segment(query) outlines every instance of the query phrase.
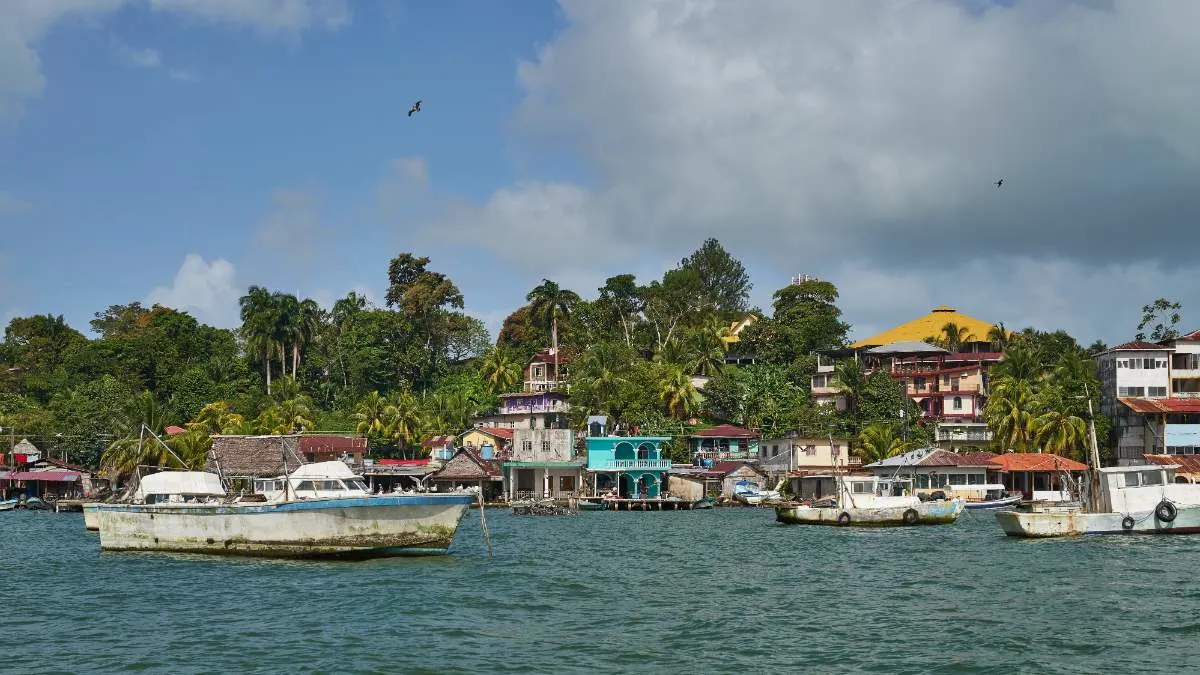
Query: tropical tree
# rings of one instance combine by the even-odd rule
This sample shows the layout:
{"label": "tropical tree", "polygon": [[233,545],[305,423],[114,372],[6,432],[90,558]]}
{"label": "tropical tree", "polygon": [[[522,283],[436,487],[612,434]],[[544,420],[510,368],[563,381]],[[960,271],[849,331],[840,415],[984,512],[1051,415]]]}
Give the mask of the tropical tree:
{"label": "tropical tree", "polygon": [[229,403],[224,401],[218,401],[202,407],[195,419],[187,424],[190,429],[198,431],[206,435],[213,434],[231,434],[245,423],[243,416],[233,411]]}
{"label": "tropical tree", "polygon": [[256,424],[260,432],[266,434],[291,434],[310,430],[315,427],[313,406],[311,400],[306,396],[301,395],[274,404],[265,409],[256,420]]}
{"label": "tropical tree", "polygon": [[985,339],[990,343],[990,348],[995,352],[1005,352],[1011,337],[1002,322],[991,327]]}
{"label": "tropical tree", "polygon": [[560,318],[565,319],[569,316],[574,305],[582,299],[572,291],[560,288],[558,284],[547,279],[543,279],[543,283],[528,293],[526,299],[530,304],[531,316],[550,331],[552,347],[554,354],[555,378],[559,375],[558,327]]}
{"label": "tropical tree", "polygon": [[302,351],[317,338],[325,314],[318,304],[312,299],[305,299],[298,304],[294,327],[291,333],[293,337],[292,350],[292,366],[293,380],[297,377],[298,367],[300,363]]}
{"label": "tropical tree", "polygon": [[190,470],[203,470],[213,443],[211,436],[199,429],[192,429],[184,433],[175,435],[167,439],[166,443],[174,452],[177,458],[182,461],[184,467]]}
{"label": "tropical tree", "polygon": [[356,422],[355,432],[364,436],[377,438],[384,434],[388,403],[387,399],[377,391],[373,391],[361,398],[350,418]]}
{"label": "tropical tree", "polygon": [[1034,421],[1036,417],[1036,402],[1032,384],[1029,380],[1003,377],[994,381],[991,395],[984,409],[984,417],[994,433],[995,440],[1002,450],[1013,450],[1019,452],[1029,452],[1034,445],[1035,435]]}
{"label": "tropical tree", "polygon": [[876,422],[864,427],[858,437],[858,444],[857,453],[862,459],[864,463],[874,463],[904,453],[911,449],[911,444],[903,440],[899,424],[892,422]]}
{"label": "tropical tree", "polygon": [[269,291],[263,287],[252,284],[246,294],[239,299],[242,333],[249,351],[262,355],[265,370],[266,388],[269,395],[271,389],[271,353],[275,344],[277,321],[277,314],[275,300]]}
{"label": "tropical tree", "polygon": [[681,368],[677,366],[668,366],[663,375],[660,386],[660,399],[668,413],[678,419],[686,419],[694,415],[698,407],[699,401],[699,396],[688,374]]}
{"label": "tropical tree", "polygon": [[414,394],[408,391],[401,391],[393,394],[389,399],[384,411],[383,426],[384,437],[399,449],[403,450],[414,443],[420,440],[420,435],[426,422],[425,416],[420,402]]}
{"label": "tropical tree", "polygon": [[486,385],[489,392],[493,394],[511,391],[522,381],[522,367],[512,350],[503,346],[496,346],[485,353],[479,367],[479,375]]}
{"label": "tropical tree", "polygon": [[856,416],[867,387],[867,380],[860,363],[857,359],[848,359],[836,364],[835,369],[836,388],[846,397],[847,410],[852,416]]}
{"label": "tropical tree", "polygon": [[[1158,298],[1152,303],[1145,305],[1142,309],[1143,316],[1137,327],[1136,339],[1160,342],[1179,337],[1178,326],[1181,320],[1181,304],[1164,298]],[[1146,332],[1147,328],[1152,329],[1148,336]]]}
{"label": "tropical tree", "polygon": [[952,322],[948,322],[942,326],[939,334],[926,339],[927,342],[943,348],[952,353],[960,353],[965,345],[972,340],[976,339],[969,329]]}
{"label": "tropical tree", "polygon": [[1044,412],[1030,423],[1034,438],[1040,451],[1079,458],[1084,458],[1088,436],[1087,425],[1082,418],[1055,410]]}

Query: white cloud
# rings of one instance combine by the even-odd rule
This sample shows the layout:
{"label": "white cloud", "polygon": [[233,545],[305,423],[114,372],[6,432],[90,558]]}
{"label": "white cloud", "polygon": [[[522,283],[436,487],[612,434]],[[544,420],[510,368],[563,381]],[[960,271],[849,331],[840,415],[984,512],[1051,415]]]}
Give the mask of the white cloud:
{"label": "white cloud", "polygon": [[171,68],[168,72],[169,77],[174,80],[189,82],[194,82],[199,80],[199,78],[193,71],[175,68]]}
{"label": "white cloud", "polygon": [[233,327],[239,324],[238,300],[240,293],[237,283],[234,265],[225,259],[217,259],[209,264],[198,254],[187,254],[171,285],[155,287],[142,302],[147,305],[159,304],[191,313],[200,321],[219,327]]}
{"label": "white cloud", "polygon": [[114,39],[113,47],[119,59],[125,64],[131,67],[153,69],[160,67],[164,64],[161,55],[157,50],[149,48],[137,48]]}
{"label": "white cloud", "polygon": [[[786,275],[798,270],[840,270],[853,259],[866,286],[847,276],[843,300],[865,305],[852,321],[869,325],[926,312],[930,301],[961,306],[975,295],[1047,327],[1074,323],[1080,332],[1111,335],[1112,307],[1097,307],[1097,285],[1138,307],[1158,293],[1143,280],[1185,283],[1160,294],[1200,291],[1183,273],[1200,245],[1200,194],[1193,189],[1200,178],[1200,89],[1188,85],[1200,76],[1200,48],[1190,28],[1200,16],[1200,4],[1118,0],[1105,4],[1019,2],[968,11],[954,2],[846,0],[834,3],[661,0],[560,0],[568,26],[517,72],[525,96],[517,121],[535,145],[549,138],[572,149],[594,179],[587,184],[525,180],[496,190],[482,205],[458,207],[439,229],[444,242],[473,242],[533,274],[608,272],[650,256],[679,255],[715,235],[756,268]],[[1014,274],[1052,275],[1054,284]],[[1152,296],[1133,298],[1134,287]]]}
{"label": "white cloud", "polygon": [[273,208],[258,230],[259,243],[274,254],[282,254],[294,262],[298,259],[302,262],[310,258],[320,244],[322,230],[318,211],[320,200],[316,194],[309,190],[294,188],[276,188],[272,193]]}
{"label": "white cloud", "polygon": [[425,159],[421,157],[403,157],[391,160],[387,165],[383,177],[376,188],[376,202],[379,213],[385,219],[389,220],[398,218],[403,210],[426,193],[428,186],[428,169]]}
{"label": "white cloud", "polygon": [[[44,89],[45,78],[40,69],[40,58],[34,46],[57,24],[75,17],[104,15],[126,6],[142,7],[147,3],[130,0],[4,0],[0,28],[0,123],[7,123],[20,117],[27,101],[38,97]],[[350,23],[351,15],[347,0],[149,0],[148,8],[216,23],[249,27],[267,35],[297,35],[305,30],[320,29],[335,30]],[[141,50],[131,56],[144,67],[156,67],[162,62],[149,50]]]}

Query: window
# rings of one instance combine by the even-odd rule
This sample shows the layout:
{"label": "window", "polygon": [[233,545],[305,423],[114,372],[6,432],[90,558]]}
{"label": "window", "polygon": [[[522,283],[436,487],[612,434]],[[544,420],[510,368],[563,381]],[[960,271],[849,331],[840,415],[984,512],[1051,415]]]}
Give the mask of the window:
{"label": "window", "polygon": [[961,410],[963,406],[962,405],[962,396],[955,396],[953,399],[953,410]]}
{"label": "window", "polygon": [[532,441],[527,439],[522,441],[522,451],[526,453],[532,453]]}
{"label": "window", "polygon": [[360,480],[356,479],[348,479],[344,481],[347,489],[351,490],[366,491],[367,489],[366,485]]}
{"label": "window", "polygon": [[916,477],[916,484],[918,489],[925,489],[930,487],[930,482],[928,474],[918,474]]}
{"label": "window", "polygon": [[551,444],[550,440],[546,439],[541,442],[541,448],[543,453],[549,453],[551,449]]}
{"label": "window", "polygon": [[305,480],[299,482],[296,486],[296,491],[314,491],[315,487],[313,481]]}
{"label": "window", "polygon": [[921,390],[919,389],[924,389],[926,385],[926,381],[924,377],[916,377],[914,381],[914,385],[916,389]]}
{"label": "window", "polygon": [[544,378],[544,366],[535,366],[533,370],[534,372],[534,377],[540,379]]}
{"label": "window", "polygon": [[1143,397],[1145,394],[1145,387],[1118,387],[1118,397]]}
{"label": "window", "polygon": [[559,492],[571,492],[575,491],[575,476],[560,476],[559,481]]}
{"label": "window", "polygon": [[963,485],[967,484],[966,474],[951,474],[949,477],[949,481],[951,485]]}
{"label": "window", "polygon": [[852,492],[856,494],[869,494],[874,493],[873,484],[868,482],[852,482]]}
{"label": "window", "polygon": [[1148,393],[1149,397],[1167,397],[1167,389],[1164,385],[1163,387],[1148,387]]}
{"label": "window", "polygon": [[968,474],[968,484],[975,485],[984,484],[985,480],[983,474]]}
{"label": "window", "polygon": [[1128,362],[1124,360],[1118,360],[1116,363],[1116,367],[1119,368],[1126,368],[1128,364]]}
{"label": "window", "polygon": [[1141,359],[1135,358],[1127,360],[1127,367],[1133,369],[1140,369]]}
{"label": "window", "polygon": [[1121,481],[1119,481],[1118,487],[1137,487],[1140,485],[1138,472],[1125,472],[1121,474]]}
{"label": "window", "polygon": [[1141,486],[1156,486],[1164,484],[1161,471],[1156,470],[1154,471],[1146,471],[1141,473]]}
{"label": "window", "polygon": [[1188,353],[1176,354],[1172,356],[1172,367],[1176,369],[1185,370],[1196,370],[1200,369],[1200,354]]}

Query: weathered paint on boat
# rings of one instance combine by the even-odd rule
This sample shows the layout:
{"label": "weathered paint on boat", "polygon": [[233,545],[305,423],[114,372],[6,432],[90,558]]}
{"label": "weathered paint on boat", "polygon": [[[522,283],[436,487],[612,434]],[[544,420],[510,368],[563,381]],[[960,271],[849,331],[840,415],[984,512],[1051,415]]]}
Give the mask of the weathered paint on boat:
{"label": "weathered paint on boat", "polygon": [[[965,502],[960,499],[923,502],[919,504],[893,507],[851,508],[792,506],[776,507],[776,520],[781,523],[853,526],[868,527],[947,524],[955,522],[965,508]],[[905,513],[911,510],[916,511],[917,517],[916,522],[906,522]]]}
{"label": "weathered paint on boat", "polygon": [[419,494],[307,500],[270,504],[101,504],[95,505],[102,551],[159,551],[273,557],[318,558],[324,557],[363,558],[408,555],[446,554],[468,505],[476,498],[470,494]]}
{"label": "weathered paint on boat", "polygon": [[96,503],[85,503],[82,507],[85,529],[89,531],[99,531],[99,526]]}
{"label": "weathered paint on boat", "polygon": [[[1157,518],[1154,510],[1129,513],[1086,513],[1081,510],[1036,512],[1002,511],[995,514],[997,521],[1007,536],[1038,538],[1073,536],[1089,534],[1184,534],[1200,532],[1200,506],[1178,506],[1176,518],[1171,522],[1164,522]],[[1133,520],[1133,526],[1129,528],[1124,527],[1126,515]]]}
{"label": "weathered paint on boat", "polygon": [[998,499],[974,502],[968,501],[965,508],[974,510],[977,509],[981,510],[994,509],[1006,509],[1015,507],[1019,505],[1022,499],[1022,495],[1013,495]]}

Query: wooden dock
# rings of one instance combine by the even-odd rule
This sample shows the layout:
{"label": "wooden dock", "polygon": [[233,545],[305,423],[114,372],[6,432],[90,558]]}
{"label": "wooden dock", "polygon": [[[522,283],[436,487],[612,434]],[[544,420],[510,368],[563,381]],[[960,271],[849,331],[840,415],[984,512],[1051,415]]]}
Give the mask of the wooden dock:
{"label": "wooden dock", "polygon": [[602,501],[608,506],[608,510],[644,511],[683,510],[693,510],[695,503],[691,501],[670,499],[646,498],[635,499],[621,498],[619,499],[606,499]]}

